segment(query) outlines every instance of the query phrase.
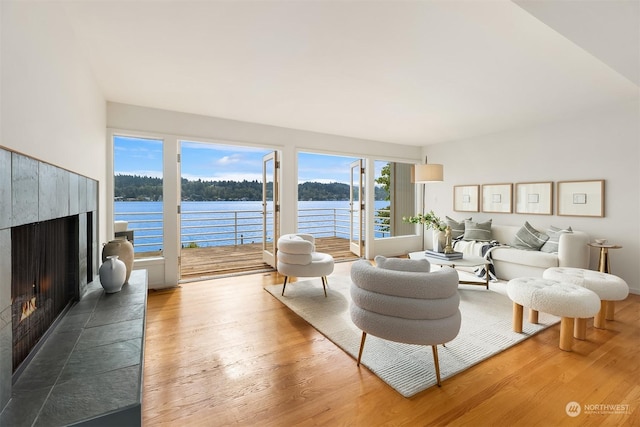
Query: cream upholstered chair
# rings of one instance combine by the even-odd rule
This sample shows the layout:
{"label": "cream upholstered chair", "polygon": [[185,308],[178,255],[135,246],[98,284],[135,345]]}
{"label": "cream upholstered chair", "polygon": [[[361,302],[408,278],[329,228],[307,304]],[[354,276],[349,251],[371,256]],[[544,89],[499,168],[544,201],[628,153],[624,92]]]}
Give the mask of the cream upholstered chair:
{"label": "cream upholstered chair", "polygon": [[450,266],[431,272],[428,260],[413,260],[376,256],[376,267],[366,260],[355,261],[351,269],[351,279],[353,283],[350,290],[352,301],[350,312],[352,321],[363,331],[357,363],[360,364],[367,334],[397,342],[432,346],[438,387],[441,383],[437,346],[450,341],[458,335],[461,323],[461,314],[459,310],[460,298],[458,292],[459,277],[456,271]]}
{"label": "cream upholstered chair", "polygon": [[328,254],[315,251],[315,239],[313,235],[309,234],[286,234],[279,238],[277,244],[277,271],[285,276],[282,293],[283,296],[289,276],[300,277],[321,277],[325,296],[326,297],[327,276],[333,272],[334,266],[334,260],[332,256]]}

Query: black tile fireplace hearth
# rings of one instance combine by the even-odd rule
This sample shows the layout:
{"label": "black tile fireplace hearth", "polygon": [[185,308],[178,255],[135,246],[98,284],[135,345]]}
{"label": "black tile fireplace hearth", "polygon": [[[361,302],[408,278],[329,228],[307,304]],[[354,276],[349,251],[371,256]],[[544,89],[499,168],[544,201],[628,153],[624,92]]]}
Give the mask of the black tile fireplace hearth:
{"label": "black tile fireplace hearth", "polygon": [[[98,181],[0,147],[0,411],[6,406],[12,396],[14,382],[32,353],[44,340],[39,338],[48,331],[52,319],[56,319],[68,303],[82,298],[97,271],[98,261],[97,235]],[[19,347],[14,355],[14,343]],[[60,285],[62,290],[52,290]],[[28,246],[26,240],[33,240]]]}

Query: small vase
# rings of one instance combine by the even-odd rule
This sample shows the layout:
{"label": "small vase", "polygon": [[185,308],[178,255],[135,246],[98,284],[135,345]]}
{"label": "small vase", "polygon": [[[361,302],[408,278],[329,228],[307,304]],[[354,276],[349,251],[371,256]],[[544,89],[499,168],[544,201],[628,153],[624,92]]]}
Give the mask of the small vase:
{"label": "small vase", "polygon": [[439,252],[443,252],[444,250],[446,236],[444,231],[436,231],[434,230],[432,234],[432,243],[433,251]]}
{"label": "small vase", "polygon": [[126,269],[126,274],[125,283],[127,283],[129,279],[133,267],[134,257],[134,252],[133,245],[126,239],[115,239],[103,245],[102,260],[104,263],[109,255],[117,255],[120,261],[124,262]]}
{"label": "small vase", "polygon": [[99,273],[100,281],[106,293],[112,293],[119,292],[124,284],[126,275],[126,267],[124,263],[118,259],[118,255],[107,256],[107,260],[103,263],[99,269]]}

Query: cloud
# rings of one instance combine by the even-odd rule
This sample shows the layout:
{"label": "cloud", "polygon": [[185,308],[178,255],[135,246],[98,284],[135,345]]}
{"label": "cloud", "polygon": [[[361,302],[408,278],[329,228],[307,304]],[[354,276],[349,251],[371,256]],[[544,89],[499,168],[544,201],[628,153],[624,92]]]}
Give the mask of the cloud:
{"label": "cloud", "polygon": [[223,166],[225,166],[239,163],[243,160],[243,156],[239,154],[233,154],[231,155],[227,155],[222,157],[215,162],[217,164]]}

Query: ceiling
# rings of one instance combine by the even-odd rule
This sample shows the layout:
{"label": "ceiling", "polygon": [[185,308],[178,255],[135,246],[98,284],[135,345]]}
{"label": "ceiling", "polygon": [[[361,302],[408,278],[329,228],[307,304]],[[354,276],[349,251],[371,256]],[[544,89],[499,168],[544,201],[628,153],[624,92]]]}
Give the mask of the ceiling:
{"label": "ceiling", "polygon": [[420,145],[452,141],[566,118],[639,97],[640,27],[637,1],[547,1],[321,1],[63,1],[70,23],[108,101],[401,144]]}

